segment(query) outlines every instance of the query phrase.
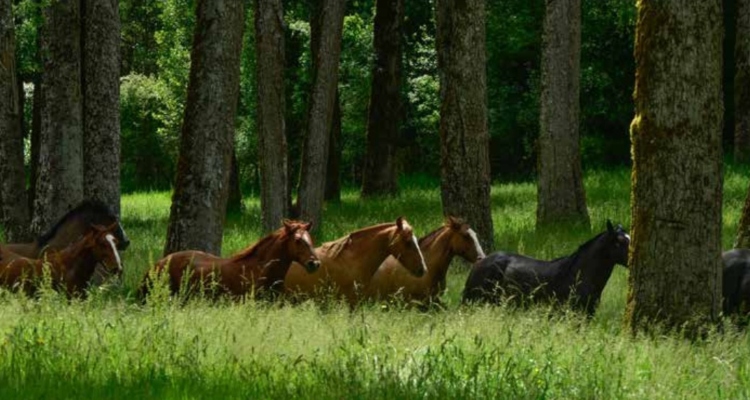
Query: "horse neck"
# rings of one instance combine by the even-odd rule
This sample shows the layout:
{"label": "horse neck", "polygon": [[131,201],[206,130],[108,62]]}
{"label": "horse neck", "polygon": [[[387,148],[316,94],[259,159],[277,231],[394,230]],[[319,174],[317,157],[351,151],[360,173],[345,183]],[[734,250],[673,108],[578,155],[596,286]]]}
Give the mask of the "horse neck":
{"label": "horse neck", "polygon": [[97,261],[94,256],[92,247],[80,244],[76,244],[59,251],[56,251],[50,259],[53,276],[63,277],[66,281],[71,280],[75,283],[83,285],[90,279],[94,272]]}
{"label": "horse neck", "polygon": [[566,281],[582,289],[584,285],[589,289],[593,289],[596,294],[601,294],[613,270],[615,262],[603,253],[606,249],[601,242],[604,238],[600,235],[589,243],[583,246],[575,253],[568,257],[573,257],[572,263],[566,271],[560,271],[566,274]]}
{"label": "horse neck", "polygon": [[287,270],[291,264],[291,259],[281,246],[278,246],[279,242],[279,237],[275,235],[271,235],[264,238],[250,249],[231,259],[235,263],[241,263],[245,269],[243,273],[245,276],[249,274],[260,279],[264,279],[267,285],[272,284],[274,279],[283,278]]}
{"label": "horse neck", "polygon": [[420,248],[423,254],[427,268],[425,278],[432,283],[436,283],[445,279],[449,267],[452,260],[456,254],[450,248],[451,233],[450,229],[444,229],[431,241],[424,246],[420,243]]}
{"label": "horse neck", "polygon": [[390,254],[388,249],[392,239],[391,233],[393,224],[386,229],[373,229],[360,231],[351,237],[351,242],[342,252],[345,257],[355,260],[352,262],[344,262],[344,264],[353,265],[359,265],[361,274],[363,278],[368,278],[373,276],[381,264]]}

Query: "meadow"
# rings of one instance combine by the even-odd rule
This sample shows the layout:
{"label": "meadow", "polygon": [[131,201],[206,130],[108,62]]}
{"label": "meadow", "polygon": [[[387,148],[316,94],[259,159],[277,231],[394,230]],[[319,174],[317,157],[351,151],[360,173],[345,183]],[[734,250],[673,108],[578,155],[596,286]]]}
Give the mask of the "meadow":
{"label": "meadow", "polygon": [[[596,315],[590,322],[570,312],[552,313],[544,307],[521,310],[502,307],[459,307],[459,299],[469,266],[456,259],[449,274],[445,311],[422,312],[393,305],[367,304],[354,311],[338,303],[287,305],[250,301],[239,303],[192,300],[184,304],[156,294],[146,306],[136,303],[133,293],[145,271],[162,253],[170,203],[169,192],[126,194],[122,200],[122,222],[133,244],[124,254],[125,271],[120,284],[93,290],[87,300],[69,301],[53,291],[44,289],[37,300],[2,291],[0,295],[0,398],[466,398],[687,398],[750,398],[750,345],[748,335],[729,326],[695,343],[676,334],[634,336],[622,326],[627,292],[627,269],[616,267]],[[577,246],[604,229],[606,218],[629,227],[630,172],[626,168],[607,171],[586,171],[585,180],[592,230],[570,230],[563,227],[543,236],[534,233],[536,187],[534,183],[494,184],[492,192],[495,248],[547,259],[572,253]],[[427,178],[403,178],[401,194],[396,198],[361,201],[355,188],[344,192],[340,203],[326,205],[323,230],[315,242],[335,239],[355,229],[405,216],[420,236],[442,224],[438,181]],[[730,249],[747,189],[750,171],[729,165],[725,170],[723,246]],[[223,252],[230,255],[260,238],[259,199],[249,196],[242,213],[230,216],[226,225]]]}

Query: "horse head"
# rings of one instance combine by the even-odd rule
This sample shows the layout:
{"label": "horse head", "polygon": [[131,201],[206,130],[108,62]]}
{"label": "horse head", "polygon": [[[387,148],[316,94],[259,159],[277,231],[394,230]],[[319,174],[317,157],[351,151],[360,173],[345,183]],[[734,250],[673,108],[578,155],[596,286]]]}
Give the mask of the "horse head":
{"label": "horse head", "polygon": [[117,240],[118,246],[118,250],[124,250],[129,246],[130,241],[121,225],[117,216],[105,203],[99,201],[87,200],[82,202],[63,216],[52,228],[38,238],[37,241],[41,247],[48,247],[62,249],[89,231],[92,225],[107,226],[116,225],[112,233]]}
{"label": "horse head", "polygon": [[87,237],[87,241],[86,245],[92,247],[94,257],[99,263],[103,264],[107,271],[120,275],[123,271],[121,259],[117,248],[118,240],[115,236],[119,223],[115,222],[106,227],[101,225],[91,225],[92,231]]}
{"label": "horse head", "polygon": [[308,273],[314,273],[320,266],[320,262],[314,251],[314,246],[312,238],[309,232],[312,226],[312,222],[307,223],[289,220],[283,220],[283,230],[282,239],[286,246],[286,252],[290,255],[292,260],[304,266]]}
{"label": "horse head", "polygon": [[610,220],[607,220],[607,230],[606,234],[608,242],[612,246],[609,246],[609,255],[616,263],[628,268],[628,252],[630,241],[630,237],[621,225],[614,226]]}
{"label": "horse head", "polygon": [[388,248],[389,253],[395,258],[400,261],[403,266],[412,274],[417,277],[423,276],[427,270],[424,258],[415,235],[412,228],[406,220],[402,217],[398,217],[396,221],[395,232],[392,234]]}
{"label": "horse head", "polygon": [[449,228],[451,233],[450,244],[450,249],[452,253],[460,256],[469,262],[474,263],[484,258],[485,254],[478,240],[477,233],[466,223],[462,219],[450,216],[446,218],[445,226]]}

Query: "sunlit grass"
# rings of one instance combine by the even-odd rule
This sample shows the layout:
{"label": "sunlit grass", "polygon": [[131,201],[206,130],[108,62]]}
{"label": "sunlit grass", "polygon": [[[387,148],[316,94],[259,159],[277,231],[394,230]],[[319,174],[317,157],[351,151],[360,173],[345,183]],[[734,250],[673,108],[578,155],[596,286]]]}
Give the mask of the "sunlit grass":
{"label": "sunlit grass", "polygon": [[[622,321],[627,289],[627,269],[616,267],[595,318],[588,322],[573,314],[552,314],[548,309],[465,308],[458,305],[468,266],[457,260],[448,277],[447,311],[429,313],[367,305],[353,312],[343,305],[272,305],[250,301],[243,303],[191,301],[186,304],[162,299],[143,307],[131,298],[146,269],[162,254],[170,203],[169,193],[130,194],[123,198],[123,223],[133,243],[124,256],[126,266],[123,287],[108,293],[93,292],[88,300],[69,302],[55,293],[45,292],[39,301],[5,293],[0,300],[0,398],[314,398],[729,398],[750,398],[750,342],[747,335],[728,329],[696,344],[675,336],[635,337],[623,331]],[[535,235],[536,186],[532,183],[496,184],[492,191],[495,248],[545,258],[559,257],[575,250],[578,245],[604,228],[606,218],[629,227],[629,170],[589,171],[586,175],[587,198],[593,230],[559,228],[554,235]],[[406,216],[419,234],[426,234],[442,222],[438,181],[422,178],[403,179],[400,197],[362,201],[355,190],[345,190],[341,204],[327,204],[319,244],[358,228]],[[228,255],[249,245],[261,236],[258,199],[245,199],[245,211],[227,220],[222,253]],[[730,248],[749,181],[748,170],[728,166],[725,179],[723,244]]]}

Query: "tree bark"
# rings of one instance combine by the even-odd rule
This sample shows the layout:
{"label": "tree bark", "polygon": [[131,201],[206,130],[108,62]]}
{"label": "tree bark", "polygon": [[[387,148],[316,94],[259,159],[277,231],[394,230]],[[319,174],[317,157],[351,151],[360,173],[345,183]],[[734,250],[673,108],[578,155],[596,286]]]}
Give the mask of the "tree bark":
{"label": "tree bark", "polygon": [[240,61],[244,23],[244,2],[232,0],[199,0],[196,10],[197,19],[193,43],[187,101],[182,127],[178,168],[168,228],[165,254],[188,249],[220,254],[228,194],[230,169],[239,85]]}
{"label": "tree bark", "polygon": [[83,163],[82,146],[83,124],[82,120],[80,2],[72,0],[51,1],[43,12],[44,19],[42,33],[42,57],[44,69],[43,86],[44,106],[41,117],[39,166],[32,224],[32,231],[35,235],[46,230],[69,210],[77,205],[83,198]]}
{"label": "tree bark", "polygon": [[0,217],[0,221],[4,228],[6,242],[23,242],[30,239],[29,230],[29,212],[27,200],[24,164],[24,146],[22,125],[23,111],[21,99],[23,93],[19,91],[17,76],[15,46],[15,30],[10,0],[0,0],[0,161]]}
{"label": "tree bark", "polygon": [[261,198],[262,224],[264,232],[271,232],[277,229],[283,219],[289,217],[290,194],[289,185],[288,153],[286,136],[284,72],[285,62],[283,3],[281,0],[255,0],[255,29],[256,51],[257,122],[259,146],[261,185]]}
{"label": "tree bark", "polygon": [[734,160],[739,163],[750,164],[750,0],[736,0],[737,9],[736,16],[735,63],[734,92],[735,121],[734,132]]}
{"label": "tree bark", "polygon": [[540,101],[540,133],[538,143],[538,183],[537,228],[564,222],[579,224],[589,227],[590,222],[586,206],[581,167],[579,128],[580,105],[579,100],[580,78],[581,10],[580,0],[547,0],[545,12],[541,69],[542,77],[542,91]]}
{"label": "tree bark", "polygon": [[437,45],[441,106],[440,110],[441,164],[441,195],[444,214],[464,218],[476,231],[486,252],[493,248],[493,231],[490,201],[490,186],[489,139],[487,119],[485,28],[485,2],[481,0],[438,0],[436,17],[437,23]]}
{"label": "tree bark", "polygon": [[655,321],[668,328],[685,328],[687,333],[718,316],[721,304],[721,258],[722,156],[721,152],[722,112],[722,9],[720,0],[710,0],[698,2],[642,0],[638,2],[635,53],[636,62],[635,103],[636,112],[631,128],[633,162],[632,217],[632,237],[630,259],[630,290],[628,301],[627,321],[633,330],[647,329]]}
{"label": "tree bark", "polygon": [[82,18],[83,22],[83,91],[84,95],[83,110],[84,132],[83,136],[84,150],[84,198],[99,200],[110,206],[118,216],[120,211],[120,110],[119,106],[120,40],[119,0],[83,0]]}
{"label": "tree bark", "polygon": [[313,81],[307,120],[308,124],[303,153],[297,203],[301,219],[313,222],[316,229],[320,228],[325,190],[327,163],[331,127],[339,75],[338,70],[340,57],[345,4],[345,0],[322,0],[314,12],[319,28],[311,33],[313,64]]}
{"label": "tree bark", "polygon": [[377,0],[374,28],[374,42],[375,58],[372,74],[372,81],[367,132],[367,147],[363,177],[362,196],[393,195],[398,190],[396,156],[401,116],[401,105],[400,92],[402,69],[401,33],[404,15],[404,7],[403,0]]}
{"label": "tree bark", "polygon": [[35,212],[36,186],[38,180],[41,142],[41,115],[43,107],[42,76],[37,76],[34,83],[32,114],[32,122],[30,142],[30,173],[29,186],[27,191],[29,214],[34,216]]}
{"label": "tree bark", "polygon": [[341,195],[341,171],[342,149],[342,128],[341,121],[342,119],[339,93],[337,90],[331,129],[329,148],[329,154],[327,166],[325,194],[325,201],[339,202]]}

